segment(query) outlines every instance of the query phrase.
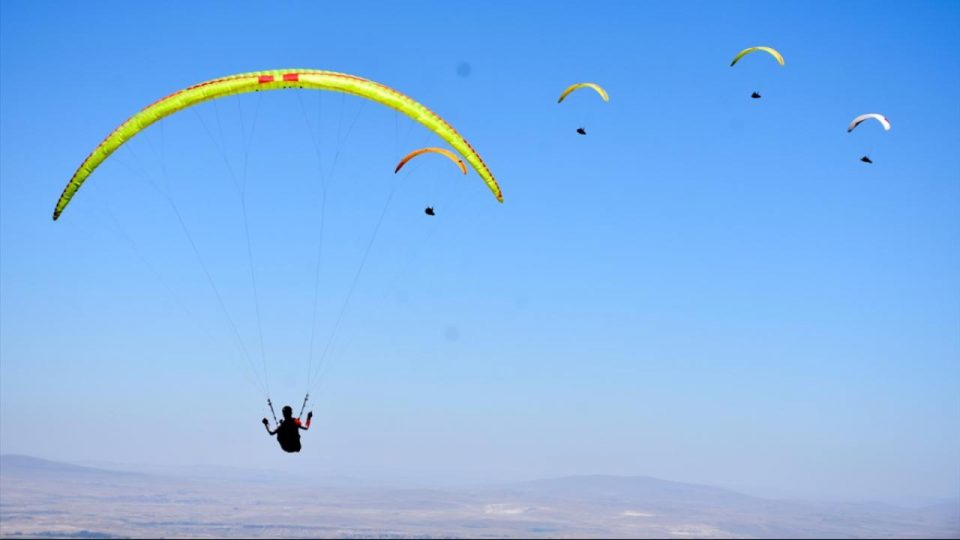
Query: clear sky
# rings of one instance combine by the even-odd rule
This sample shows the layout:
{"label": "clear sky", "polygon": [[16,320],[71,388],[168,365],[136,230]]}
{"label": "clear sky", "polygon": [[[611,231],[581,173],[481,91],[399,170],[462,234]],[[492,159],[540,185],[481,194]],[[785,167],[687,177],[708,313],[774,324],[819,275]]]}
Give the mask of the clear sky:
{"label": "clear sky", "polygon": [[[474,482],[594,473],[647,475],[775,494],[832,497],[956,496],[960,488],[960,4],[953,2],[600,3],[118,2],[4,2],[0,14],[0,450],[71,461],[289,468],[387,481]],[[317,91],[288,91],[233,97],[184,111],[146,130],[97,170],[56,224],[49,217],[61,189],[87,153],[120,122],[159,97],[203,80],[245,71],[288,67],[327,69],[368,77],[415,97],[452,123],[480,152],[503,188],[506,203],[498,205],[473,170],[465,178],[440,156],[424,156],[395,176],[397,158],[416,147],[443,142],[423,128],[376,104]],[[265,383],[276,403],[299,403],[306,386],[313,326],[315,364],[342,311],[344,316],[311,392],[315,423],[300,456],[285,456],[262,431]],[[787,59],[783,68],[762,54],[728,67],[735,52],[752,45],[776,46]],[[592,80],[609,90],[609,104],[586,91],[555,104],[563,87]],[[875,122],[846,134],[847,122],[862,112],[883,112],[894,126],[887,134]],[[246,181],[248,242],[237,185]]]}

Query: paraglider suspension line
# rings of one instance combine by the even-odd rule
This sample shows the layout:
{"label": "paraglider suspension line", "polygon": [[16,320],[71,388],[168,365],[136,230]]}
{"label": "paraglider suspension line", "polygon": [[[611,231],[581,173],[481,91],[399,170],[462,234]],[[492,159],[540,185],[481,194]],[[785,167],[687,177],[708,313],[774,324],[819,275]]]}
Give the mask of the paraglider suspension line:
{"label": "paraglider suspension line", "polygon": [[279,423],[275,414],[271,399],[269,397],[267,400],[270,411],[272,416],[274,420],[275,425],[279,425]]}
{"label": "paraglider suspension line", "polygon": [[302,417],[304,411],[308,400],[309,398],[309,393],[307,393],[304,398],[301,409],[297,417],[298,418]]}

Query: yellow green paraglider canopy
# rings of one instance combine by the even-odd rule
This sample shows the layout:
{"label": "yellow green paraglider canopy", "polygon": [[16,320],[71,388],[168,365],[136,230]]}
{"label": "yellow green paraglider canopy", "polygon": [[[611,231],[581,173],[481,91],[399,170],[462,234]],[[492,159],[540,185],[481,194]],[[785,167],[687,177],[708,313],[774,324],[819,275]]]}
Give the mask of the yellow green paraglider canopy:
{"label": "yellow green paraglider canopy", "polygon": [[783,56],[776,50],[770,47],[760,46],[755,47],[750,47],[741,51],[735,56],[730,65],[732,67],[743,57],[751,53],[760,51],[765,52],[773,56],[780,65],[784,67],[785,63]]}
{"label": "yellow green paraglider canopy", "polygon": [[584,88],[590,88],[597,92],[606,103],[609,99],[607,92],[600,86],[594,83],[588,82],[574,84],[565,89],[558,99],[558,103],[562,103],[568,95],[577,90]]}
{"label": "yellow green paraglider canopy", "polygon": [[295,88],[333,91],[359,96],[379,103],[402,113],[434,132],[464,157],[476,171],[499,201],[503,201],[500,187],[480,156],[465,139],[449,124],[422,104],[403,94],[382,84],[352,75],[328,71],[300,69],[286,69],[237,74],[204,82],[174,93],[151,104],[120,125],[103,140],[80,165],[64,189],[56,205],[53,215],[54,221],[59,217],[83,183],[102,162],[127,141],[160,119],[197,104],[232,95],[260,91]]}

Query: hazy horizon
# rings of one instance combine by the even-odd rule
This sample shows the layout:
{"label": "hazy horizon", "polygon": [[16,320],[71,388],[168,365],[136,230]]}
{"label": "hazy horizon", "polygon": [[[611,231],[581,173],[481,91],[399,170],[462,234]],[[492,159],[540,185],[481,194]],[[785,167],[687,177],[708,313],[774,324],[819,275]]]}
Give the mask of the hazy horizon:
{"label": "hazy horizon", "polygon": [[106,538],[140,535],[163,537],[214,535],[221,537],[246,536],[403,538],[429,536],[458,537],[600,537],[605,538],[724,537],[805,538],[831,537],[954,538],[960,531],[959,498],[900,505],[876,502],[846,503],[763,499],[715,487],[644,477],[578,476],[514,483],[456,487],[378,486],[347,479],[325,479],[290,475],[192,469],[163,475],[152,472],[91,468],[17,455],[0,455],[0,493],[5,499],[0,511],[0,534],[7,536],[74,536]]}
{"label": "hazy horizon", "polygon": [[313,469],[277,467],[275,463],[251,463],[244,466],[230,466],[213,463],[169,464],[90,460],[55,460],[27,454],[0,454],[0,459],[19,459],[34,460],[106,471],[211,480],[223,479],[236,480],[246,480],[269,477],[287,482],[322,482],[318,485],[362,487],[376,489],[465,489],[504,486],[555,480],[608,478],[625,480],[644,479],[681,485],[685,484],[727,490],[749,496],[773,500],[825,503],[879,503],[908,508],[930,506],[956,501],[960,504],[960,493],[943,495],[878,497],[825,497],[791,491],[788,487],[763,489],[746,486],[717,485],[637,474],[633,475],[620,475],[586,471],[569,475],[504,479],[483,479],[467,480],[415,477],[358,476],[320,471]]}

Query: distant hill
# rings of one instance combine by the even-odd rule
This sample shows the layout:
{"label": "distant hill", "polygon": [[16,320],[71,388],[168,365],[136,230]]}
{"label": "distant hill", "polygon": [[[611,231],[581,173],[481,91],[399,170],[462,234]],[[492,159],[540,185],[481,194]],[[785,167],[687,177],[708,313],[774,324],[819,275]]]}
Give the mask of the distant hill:
{"label": "distant hill", "polygon": [[305,485],[343,488],[363,486],[362,481],[345,476],[312,476],[308,474],[253,468],[228,467],[217,465],[201,465],[183,466],[103,464],[80,465],[15,454],[0,455],[0,477],[18,478],[33,477],[55,477],[66,480],[75,478],[88,481],[96,476],[104,480],[137,479],[149,478],[155,481],[183,481],[238,482],[267,483],[277,485]]}
{"label": "distant hill", "polygon": [[81,475],[88,476],[97,475],[120,476],[128,477],[137,475],[136,473],[122,472],[76,465],[17,454],[5,454],[0,456],[0,476],[72,476]]}
{"label": "distant hill", "polygon": [[685,505],[704,503],[717,504],[719,500],[728,503],[742,503],[757,504],[764,500],[721,488],[677,482],[642,476],[584,475],[529,481],[512,485],[508,488],[519,493],[559,499],[573,499],[644,504],[658,504],[681,503]]}
{"label": "distant hill", "polygon": [[571,537],[621,538],[625,537],[768,538],[960,538],[960,512],[955,500],[919,508],[903,508],[880,503],[840,503],[769,500],[714,487],[651,478],[602,475],[565,477],[473,488],[415,489],[333,486],[266,471],[231,469],[201,478],[195,471],[158,469],[135,473],[63,463],[21,455],[0,455],[0,485],[3,495],[0,516],[5,536],[44,537],[269,537]]}

